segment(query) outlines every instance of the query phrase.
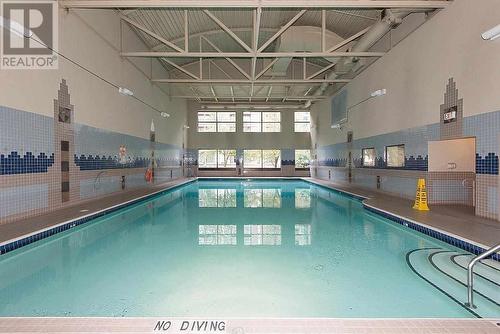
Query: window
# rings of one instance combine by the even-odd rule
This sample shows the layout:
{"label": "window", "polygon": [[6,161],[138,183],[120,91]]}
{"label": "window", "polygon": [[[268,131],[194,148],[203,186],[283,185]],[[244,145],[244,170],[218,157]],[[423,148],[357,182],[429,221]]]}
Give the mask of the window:
{"label": "window", "polygon": [[280,132],[281,128],[281,112],[243,112],[243,132]]}
{"label": "window", "polygon": [[376,160],[375,149],[373,148],[366,148],[362,149],[362,165],[366,167],[374,167],[375,165],[375,158]]}
{"label": "window", "polygon": [[405,150],[404,145],[395,145],[393,146],[387,146],[386,149],[386,159],[387,167],[404,167],[405,161]]}
{"label": "window", "polygon": [[237,229],[236,225],[199,225],[199,245],[236,245],[237,243],[236,233]]}
{"label": "window", "polygon": [[198,132],[236,132],[236,112],[198,112]]}
{"label": "window", "polygon": [[267,168],[276,169],[281,168],[281,150],[244,150],[244,168]]}
{"label": "window", "polygon": [[304,169],[309,168],[310,160],[310,150],[295,150],[295,168],[298,169]]}
{"label": "window", "polygon": [[295,112],[294,115],[294,131],[297,132],[310,132],[310,112]]}
{"label": "window", "polygon": [[236,166],[236,150],[218,150],[218,154],[217,167],[220,168],[235,168]]}
{"label": "window", "polygon": [[244,245],[252,246],[259,245],[281,245],[281,225],[244,225]]}
{"label": "window", "polygon": [[217,150],[199,150],[198,153],[198,162],[199,168],[217,168]]}
{"label": "window", "polygon": [[209,168],[236,168],[236,161],[235,163],[236,156],[236,150],[217,150],[214,149],[210,150],[198,150],[198,164],[200,169]]}
{"label": "window", "polygon": [[281,168],[281,160],[280,156],[281,152],[280,150],[263,150],[262,153],[263,168]]}
{"label": "window", "polygon": [[262,151],[260,150],[244,150],[244,167],[247,168],[262,168]]}

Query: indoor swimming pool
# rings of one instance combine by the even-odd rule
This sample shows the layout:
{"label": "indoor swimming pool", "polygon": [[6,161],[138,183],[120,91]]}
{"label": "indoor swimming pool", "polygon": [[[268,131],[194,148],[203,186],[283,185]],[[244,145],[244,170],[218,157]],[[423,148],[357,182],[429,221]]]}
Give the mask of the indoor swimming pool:
{"label": "indoor swimming pool", "polygon": [[198,180],[0,256],[0,316],[174,316],[275,317],[500,317],[500,267],[494,262],[479,264],[475,298],[478,308],[472,311],[461,305],[466,300],[465,267],[470,257],[465,251],[390,221],[366,210],[359,200],[302,180],[284,180],[221,179],[217,180]]}

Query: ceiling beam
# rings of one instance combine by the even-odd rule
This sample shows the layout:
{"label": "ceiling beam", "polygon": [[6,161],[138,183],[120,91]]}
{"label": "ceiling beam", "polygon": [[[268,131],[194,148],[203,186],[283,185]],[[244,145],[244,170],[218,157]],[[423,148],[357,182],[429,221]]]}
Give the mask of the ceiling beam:
{"label": "ceiling beam", "polygon": [[275,40],[279,37],[294,23],[306,12],[305,8],[304,10],[302,10],[298,13],[270,38],[258,49],[258,52],[262,52],[264,50]]}
{"label": "ceiling beam", "polygon": [[[230,100],[235,99],[249,99],[251,98],[255,100],[278,99],[282,100],[284,97],[284,95],[254,96],[253,97],[249,96],[227,95],[222,96],[220,95],[216,95],[217,99],[226,99]],[[327,96],[304,97],[306,96],[287,96],[286,99],[289,100],[300,101],[311,100],[320,100],[325,98]],[[172,98],[176,98],[197,99],[197,98],[204,99],[212,99],[216,98],[212,95],[201,96],[197,95],[172,95]]]}
{"label": "ceiling beam", "polygon": [[[252,77],[244,70],[230,58],[228,57],[223,57],[234,67],[242,74],[248,79],[249,79]],[[221,49],[218,48],[215,44],[205,37],[201,35],[201,39],[205,41],[213,48],[219,53],[222,53]]]}
{"label": "ceiling beam", "polygon": [[255,79],[258,79],[270,69],[279,59],[280,58],[275,58],[274,60],[270,62],[267,66],[265,66],[263,70],[256,75]]}
{"label": "ceiling beam", "polygon": [[312,79],[318,75],[326,71],[336,65],[336,63],[332,63],[318,71],[311,75],[306,78],[308,80]]}
{"label": "ceiling beam", "polygon": [[369,30],[370,30],[372,26],[370,26],[349,37],[340,42],[329,49],[325,52],[333,52],[344,46],[354,40],[363,35]]}
{"label": "ceiling beam", "polygon": [[227,33],[241,46],[248,52],[252,52],[252,49],[243,41],[229,28],[220,20],[213,14],[208,10],[207,11],[206,9],[202,11],[208,16],[222,29]]}
{"label": "ceiling beam", "polygon": [[189,52],[189,28],[188,11],[186,10],[184,10],[184,48],[185,52]]}
{"label": "ceiling beam", "polygon": [[337,0],[289,0],[285,1],[281,0],[213,0],[209,1],[203,0],[105,0],[59,0],[59,5],[64,8],[170,8],[233,8],[320,8],[338,8],[342,9],[351,8],[396,8],[435,9],[446,8],[451,2],[444,0]]}
{"label": "ceiling beam", "polygon": [[154,38],[171,48],[179,52],[185,51],[181,49],[181,48],[169,41],[155,33],[138,23],[134,21],[123,15],[121,15],[120,18],[138,29]]}
{"label": "ceiling beam", "polygon": [[171,61],[167,59],[162,59],[162,60],[180,71],[193,78],[194,79],[198,80],[202,79],[200,78],[194,74],[187,70],[181,66],[177,64],[176,64]]}
{"label": "ceiling beam", "polygon": [[[204,79],[200,80],[186,79],[179,79],[175,78],[173,79],[152,79],[151,82],[166,83],[189,84],[197,84],[210,85],[225,84],[229,85],[238,84],[246,84],[250,85],[252,82],[251,80],[231,79]],[[253,81],[255,85],[259,85],[263,84],[268,85],[283,85],[296,84],[307,85],[311,84],[332,83],[347,83],[351,81],[350,79],[314,79],[310,80],[288,79],[273,79],[269,80],[257,80]]]}
{"label": "ceiling beam", "polygon": [[382,57],[386,52],[270,52],[264,53],[264,52],[255,54],[243,52],[244,53],[232,52],[169,52],[139,51],[137,52],[122,52],[120,56],[127,57],[144,57],[148,58],[152,57],[161,58],[173,58],[177,57],[188,58],[249,58],[255,57],[258,58],[291,58],[295,57],[300,58],[304,57],[309,58],[347,57]]}

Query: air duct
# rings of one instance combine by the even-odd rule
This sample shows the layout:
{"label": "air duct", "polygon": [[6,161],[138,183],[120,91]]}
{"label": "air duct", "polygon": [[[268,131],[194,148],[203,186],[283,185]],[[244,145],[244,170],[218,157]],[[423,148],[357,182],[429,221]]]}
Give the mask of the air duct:
{"label": "air duct", "polygon": [[[363,52],[367,51],[388,32],[400,24],[404,18],[414,11],[398,11],[387,9],[385,9],[380,20],[375,23],[351,48],[349,52]],[[348,72],[354,69],[358,63],[359,59],[354,57],[346,58],[343,61],[336,64],[334,68],[339,69],[343,72]],[[316,96],[323,95],[329,85],[329,84],[325,82],[310,95]],[[333,70],[327,78],[329,80],[337,79],[337,74]],[[311,104],[310,99],[305,103],[304,107],[308,108]]]}
{"label": "air duct", "polygon": [[[321,39],[321,28],[312,26],[291,26],[281,35],[277,42],[275,52],[316,52],[319,47]],[[293,58],[279,58],[268,73],[268,75],[276,77],[286,76],[288,68]],[[335,45],[343,41],[343,38],[327,29],[325,39],[326,45]],[[325,59],[331,62],[336,62],[339,58],[332,57]],[[347,51],[347,46],[338,50],[341,51]]]}

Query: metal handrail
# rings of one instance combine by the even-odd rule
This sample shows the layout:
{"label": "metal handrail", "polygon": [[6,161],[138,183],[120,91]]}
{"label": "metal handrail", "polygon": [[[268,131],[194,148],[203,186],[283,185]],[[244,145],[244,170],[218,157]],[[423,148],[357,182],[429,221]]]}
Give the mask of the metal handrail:
{"label": "metal handrail", "polygon": [[476,307],[473,303],[473,270],[476,263],[485,258],[499,251],[500,251],[500,243],[490,248],[486,251],[484,253],[480,254],[471,260],[468,265],[467,287],[468,293],[468,302],[464,304],[470,308],[476,308]]}

